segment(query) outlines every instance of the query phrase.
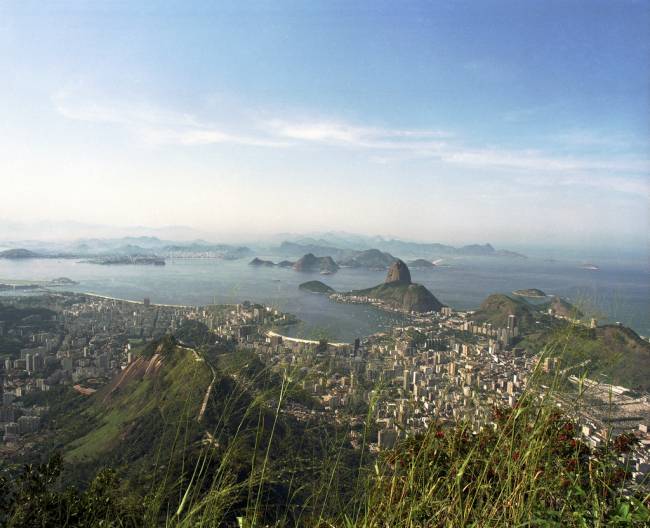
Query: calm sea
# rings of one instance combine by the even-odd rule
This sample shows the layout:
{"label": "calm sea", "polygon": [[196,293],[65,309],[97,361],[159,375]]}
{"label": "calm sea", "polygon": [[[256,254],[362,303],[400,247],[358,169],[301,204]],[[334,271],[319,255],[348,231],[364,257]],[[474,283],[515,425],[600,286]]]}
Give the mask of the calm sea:
{"label": "calm sea", "polygon": [[[336,304],[321,296],[300,291],[297,285],[307,280],[320,280],[340,291],[374,286],[384,280],[385,271],[342,269],[336,274],[327,276],[299,273],[289,269],[251,267],[247,260],[227,261],[210,259],[168,260],[166,266],[106,266],[83,263],[68,259],[34,259],[20,261],[0,260],[0,282],[11,280],[45,280],[65,276],[80,283],[65,290],[87,292],[133,300],[149,297],[153,303],[196,305],[239,302],[247,300],[268,304],[298,316],[304,322],[291,330],[292,334],[305,337],[326,336],[331,339],[348,341],[386,328],[397,321],[396,317],[366,306]],[[597,316],[602,322],[622,322],[643,335],[650,335],[650,272],[647,261],[639,260],[598,262],[599,271],[581,269],[580,262],[534,259],[520,260],[497,258],[459,258],[445,260],[442,265],[431,270],[412,270],[413,281],[425,285],[444,303],[458,309],[475,309],[487,295],[494,293],[509,293],[516,289],[538,288],[549,294],[560,295],[579,305],[584,312]],[[260,256],[278,261],[280,257]]]}

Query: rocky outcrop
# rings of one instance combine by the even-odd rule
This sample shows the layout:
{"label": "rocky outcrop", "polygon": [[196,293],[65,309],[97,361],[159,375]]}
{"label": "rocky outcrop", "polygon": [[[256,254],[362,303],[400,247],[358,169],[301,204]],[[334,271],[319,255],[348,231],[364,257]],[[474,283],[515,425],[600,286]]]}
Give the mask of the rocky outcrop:
{"label": "rocky outcrop", "polygon": [[411,277],[410,272],[407,265],[401,260],[397,259],[390,267],[388,271],[387,276],[384,283],[387,284],[395,283],[404,284],[411,284]]}
{"label": "rocky outcrop", "polygon": [[248,263],[252,266],[267,267],[271,267],[276,265],[271,261],[261,259],[257,257],[256,257]]}

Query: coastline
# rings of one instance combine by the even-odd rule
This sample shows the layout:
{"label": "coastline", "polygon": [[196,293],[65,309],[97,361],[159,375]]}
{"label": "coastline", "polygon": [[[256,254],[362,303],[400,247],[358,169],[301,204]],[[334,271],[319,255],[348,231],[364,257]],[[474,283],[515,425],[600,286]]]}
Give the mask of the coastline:
{"label": "coastline", "polygon": [[[120,298],[109,296],[88,292],[70,292],[75,293],[105,300],[109,300],[128,303],[140,305],[144,305],[144,301],[138,301],[127,299]],[[173,308],[198,308],[199,305],[187,305],[171,304],[155,303],[151,303],[150,306],[157,306]],[[55,292],[58,293],[64,293],[62,292]]]}
{"label": "coastline", "polygon": [[[286,341],[307,344],[313,344],[318,345],[320,342],[317,340],[312,340],[293,337],[286,336],[277,333],[273,331],[269,330],[264,334],[268,337],[281,337],[283,341]],[[328,341],[328,345],[337,348],[350,346],[350,343],[337,343]]]}

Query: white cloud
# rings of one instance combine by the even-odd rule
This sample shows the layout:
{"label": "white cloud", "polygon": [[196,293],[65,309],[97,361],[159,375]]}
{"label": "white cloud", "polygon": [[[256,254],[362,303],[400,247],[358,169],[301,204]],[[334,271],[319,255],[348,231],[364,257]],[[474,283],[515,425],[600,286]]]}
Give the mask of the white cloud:
{"label": "white cloud", "polygon": [[[650,162],[645,159],[616,156],[605,157],[567,156],[537,149],[520,149],[470,146],[452,133],[443,130],[390,128],[359,125],[339,120],[323,119],[295,119],[277,118],[258,121],[248,116],[235,126],[205,122],[190,114],[165,110],[148,104],[98,103],[61,93],[53,98],[58,112],[67,119],[116,125],[123,127],[149,144],[158,145],[198,146],[228,144],[273,148],[284,148],[310,145],[368,151],[368,161],[384,164],[416,159],[426,159],[452,167],[513,172],[520,181],[528,181],[533,186],[538,184],[541,175],[545,175],[544,181],[553,181],[555,185],[578,185],[634,194],[646,191],[645,179],[650,171]],[[564,135],[565,143],[597,145],[608,140],[588,131],[581,130]]]}
{"label": "white cloud", "polygon": [[331,143],[368,148],[400,149],[405,148],[409,149],[415,146],[421,147],[421,141],[436,138],[446,138],[452,136],[448,132],[433,130],[386,129],[382,128],[358,126],[338,121],[299,121],[295,122],[278,119],[269,121],[265,124],[266,128],[273,133],[288,138],[309,142],[316,142]]}
{"label": "white cloud", "polygon": [[220,144],[226,143],[264,147],[279,147],[288,146],[289,142],[275,141],[271,138],[259,137],[255,135],[237,134],[201,120],[190,114],[170,111],[147,104],[125,104],[118,101],[99,103],[71,97],[68,93],[62,92],[53,97],[56,109],[60,115],[71,120],[122,126],[149,144],[158,145],[177,145],[186,146]]}

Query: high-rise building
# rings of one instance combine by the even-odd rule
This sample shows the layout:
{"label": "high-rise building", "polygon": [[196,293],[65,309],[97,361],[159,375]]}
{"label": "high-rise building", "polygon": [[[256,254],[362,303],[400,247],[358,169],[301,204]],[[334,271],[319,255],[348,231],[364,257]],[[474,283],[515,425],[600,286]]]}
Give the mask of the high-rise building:
{"label": "high-rise building", "polygon": [[448,366],[448,371],[450,376],[455,376],[456,372],[456,364],[452,361]]}
{"label": "high-rise building", "polygon": [[32,363],[33,369],[35,372],[39,372],[43,370],[44,364],[44,358],[40,354],[36,354],[33,356]]}

